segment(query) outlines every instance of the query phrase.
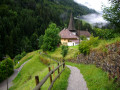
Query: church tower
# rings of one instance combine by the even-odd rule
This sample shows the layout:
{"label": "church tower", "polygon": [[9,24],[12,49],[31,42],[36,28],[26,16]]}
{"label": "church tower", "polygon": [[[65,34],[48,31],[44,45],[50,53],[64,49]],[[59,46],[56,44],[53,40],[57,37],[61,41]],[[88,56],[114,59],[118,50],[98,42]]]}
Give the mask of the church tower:
{"label": "church tower", "polygon": [[75,36],[76,34],[76,30],[74,24],[74,20],[72,14],[71,12],[71,14],[70,19],[68,27],[69,32],[70,30]]}

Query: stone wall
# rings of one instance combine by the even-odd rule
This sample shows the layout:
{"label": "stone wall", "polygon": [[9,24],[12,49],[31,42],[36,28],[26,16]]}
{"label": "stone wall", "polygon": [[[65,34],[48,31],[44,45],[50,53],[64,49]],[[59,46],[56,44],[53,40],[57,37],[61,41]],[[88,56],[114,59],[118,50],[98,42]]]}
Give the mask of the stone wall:
{"label": "stone wall", "polygon": [[[95,64],[96,66],[101,68],[105,71],[109,73],[109,77],[112,78],[114,78],[116,75],[119,79],[120,75],[119,76],[120,68],[120,42],[116,42],[116,43],[108,45],[106,45],[104,49],[106,49],[106,51],[98,50],[92,50],[89,55],[85,56],[82,54],[78,55],[77,60],[75,62],[79,63],[90,64]],[[71,61],[73,61],[72,59]]]}

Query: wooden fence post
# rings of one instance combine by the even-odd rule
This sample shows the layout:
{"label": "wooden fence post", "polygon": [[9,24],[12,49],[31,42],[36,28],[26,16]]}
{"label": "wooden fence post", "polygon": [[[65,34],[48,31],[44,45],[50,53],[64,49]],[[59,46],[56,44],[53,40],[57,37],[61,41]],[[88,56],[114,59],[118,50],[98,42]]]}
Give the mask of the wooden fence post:
{"label": "wooden fence post", "polygon": [[[35,76],[36,86],[39,84],[39,77],[37,76]],[[40,89],[39,88],[39,90],[40,90]]]}
{"label": "wooden fence post", "polygon": [[[59,73],[59,68],[58,69],[58,75]],[[59,62],[58,65],[59,66]]]}
{"label": "wooden fence post", "polygon": [[[50,75],[50,83],[52,83],[52,75]],[[49,66],[49,71],[50,73],[51,69]]]}
{"label": "wooden fence post", "polygon": [[[55,80],[55,72],[53,72],[53,76]],[[54,69],[54,64],[52,67],[53,71]]]}

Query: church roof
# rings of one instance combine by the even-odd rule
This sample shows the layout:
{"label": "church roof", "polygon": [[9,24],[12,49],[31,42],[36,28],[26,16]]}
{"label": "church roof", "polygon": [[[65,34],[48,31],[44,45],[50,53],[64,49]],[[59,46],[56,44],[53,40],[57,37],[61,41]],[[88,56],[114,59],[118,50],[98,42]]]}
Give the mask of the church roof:
{"label": "church roof", "polygon": [[76,30],[74,24],[74,22],[73,17],[71,12],[71,14],[70,19],[68,27],[68,30],[72,31]]}
{"label": "church roof", "polygon": [[82,35],[88,37],[92,36],[91,35],[88,31],[83,31],[77,30],[78,37],[80,35]]}
{"label": "church roof", "polygon": [[59,34],[61,37],[62,38],[74,38],[76,39],[79,38],[67,29],[63,29]]}

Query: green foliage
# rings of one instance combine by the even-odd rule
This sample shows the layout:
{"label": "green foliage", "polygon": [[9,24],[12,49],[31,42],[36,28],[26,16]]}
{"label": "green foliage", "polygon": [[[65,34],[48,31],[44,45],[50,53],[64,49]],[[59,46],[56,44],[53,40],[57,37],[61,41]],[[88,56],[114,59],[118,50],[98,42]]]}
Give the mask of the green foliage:
{"label": "green foliage", "polygon": [[90,49],[93,47],[94,47],[98,46],[99,42],[98,37],[94,37],[92,36],[91,35],[90,40],[82,41],[79,46],[79,51],[85,55],[89,54],[90,53]]}
{"label": "green foliage", "polygon": [[39,48],[41,49],[43,42],[43,37],[45,36],[41,35],[39,38]]}
{"label": "green foliage", "polygon": [[85,55],[89,54],[90,50],[90,46],[88,41],[82,41],[79,46],[79,51]]}
{"label": "green foliage", "polygon": [[27,54],[26,53],[25,51],[21,53],[22,58],[23,57]]}
{"label": "green foliage", "polygon": [[13,62],[11,58],[8,58],[0,62],[0,82],[2,82],[4,80],[12,74],[14,69],[13,66]]}
{"label": "green foliage", "polygon": [[87,37],[82,35],[80,37],[81,40],[87,40]]}
{"label": "green foliage", "polygon": [[58,90],[59,87],[59,90],[66,90],[68,85],[68,80],[70,73],[69,67],[68,69],[67,66],[60,76],[61,77],[57,79],[54,84],[52,90]]}
{"label": "green foliage", "polygon": [[67,55],[68,51],[68,46],[63,46],[65,45],[61,46],[61,51],[62,49],[61,53],[63,57],[63,58]]}
{"label": "green foliage", "polygon": [[95,31],[94,36],[99,36],[99,38],[104,39],[109,39],[114,38],[114,30],[106,29],[94,28],[94,33]]}
{"label": "green foliage", "polygon": [[94,47],[98,46],[99,42],[99,37],[96,37],[92,36],[91,36],[89,41],[88,39],[88,44],[93,47]]}
{"label": "green foliage", "polygon": [[119,28],[118,30],[119,30],[118,32],[120,33],[120,10],[119,11],[120,5],[120,1],[118,0],[108,0],[111,2],[111,6],[109,7],[105,7],[103,13],[104,14],[103,17],[108,21],[109,21],[118,28]]}
{"label": "green foliage", "polygon": [[26,52],[22,52],[22,53],[15,56],[14,61],[15,66],[16,65],[20,59],[21,60],[26,54]]}
{"label": "green foliage", "polygon": [[42,45],[43,51],[54,51],[57,46],[60,42],[60,38],[58,34],[59,32],[59,27],[58,29],[56,25],[57,24],[51,23],[45,32],[45,34],[43,40],[43,47]]}

